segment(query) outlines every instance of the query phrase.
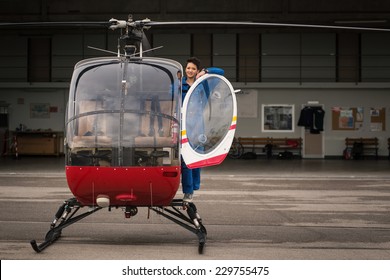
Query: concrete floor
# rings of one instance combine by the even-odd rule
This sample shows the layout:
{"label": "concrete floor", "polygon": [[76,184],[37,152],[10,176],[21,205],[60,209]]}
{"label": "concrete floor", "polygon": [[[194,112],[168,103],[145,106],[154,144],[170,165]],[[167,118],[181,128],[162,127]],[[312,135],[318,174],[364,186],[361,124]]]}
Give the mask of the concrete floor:
{"label": "concrete floor", "polygon": [[243,260],[270,259],[278,260],[329,259],[390,260],[390,160],[364,160],[356,161],[312,159],[308,160],[264,160],[227,160],[219,166],[205,168],[202,172],[202,189],[195,194],[194,199],[208,232],[205,254],[199,255],[197,251],[197,237],[159,216],[153,215],[149,218],[147,209],[140,209],[139,214],[129,220],[125,218],[120,209],[110,212],[102,210],[83,220],[63,230],[63,234],[57,242],[40,254],[34,253],[29,244],[30,238],[42,242],[55,213],[64,200],[71,197],[64,173],[64,159],[52,157],[42,158],[24,157],[20,159],[0,158],[0,259],[27,259],[31,260],[66,259],[237,259]]}
{"label": "concrete floor", "polygon": [[[220,165],[203,169],[204,174],[221,174],[240,176],[247,174],[256,176],[269,177],[276,176],[277,178],[295,176],[302,177],[355,177],[390,177],[390,160],[372,160],[374,159],[362,160],[314,159],[305,159],[301,160],[297,159],[287,160],[275,159],[269,160],[265,159],[247,160],[240,159],[234,160],[228,158]],[[57,173],[64,175],[64,165],[65,161],[63,157],[39,157],[21,156],[18,160],[10,157],[0,157],[0,174],[15,173],[48,173],[52,174]]]}

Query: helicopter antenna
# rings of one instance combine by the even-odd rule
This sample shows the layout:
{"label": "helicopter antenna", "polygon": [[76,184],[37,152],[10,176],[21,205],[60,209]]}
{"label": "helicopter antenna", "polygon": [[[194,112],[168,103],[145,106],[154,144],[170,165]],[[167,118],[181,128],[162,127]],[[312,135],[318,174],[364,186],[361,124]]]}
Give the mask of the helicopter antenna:
{"label": "helicopter antenna", "polygon": [[151,52],[155,50],[163,48],[163,46],[159,46],[148,50],[143,51],[142,53],[140,52],[133,54],[136,55],[140,54],[141,58],[142,56],[142,54],[149,52]]}
{"label": "helicopter antenna", "polygon": [[[131,56],[140,55],[142,58],[142,54],[149,52],[155,51],[155,50],[163,48],[163,46],[159,46],[157,47],[143,51],[141,54],[141,52],[135,53]],[[91,46],[86,46],[90,49],[92,49],[103,52],[117,55],[117,53],[115,52],[103,49]],[[118,54],[118,58],[119,57],[124,55]]]}
{"label": "helicopter antenna", "polygon": [[103,52],[110,53],[111,54],[115,54],[115,55],[118,53],[111,51],[107,50],[94,47],[90,46],[86,46],[90,49],[92,49],[97,50]]}

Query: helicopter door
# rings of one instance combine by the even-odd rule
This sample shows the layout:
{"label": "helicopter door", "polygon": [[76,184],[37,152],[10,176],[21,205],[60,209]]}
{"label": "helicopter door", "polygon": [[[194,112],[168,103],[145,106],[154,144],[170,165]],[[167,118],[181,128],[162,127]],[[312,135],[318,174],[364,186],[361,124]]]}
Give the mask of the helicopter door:
{"label": "helicopter door", "polygon": [[199,78],[191,87],[183,101],[182,112],[181,143],[181,155],[186,164],[190,168],[196,168],[220,164],[225,158],[228,153],[233,140],[236,127],[237,113],[237,106],[235,92],[229,81],[223,76],[212,74],[206,74]]}

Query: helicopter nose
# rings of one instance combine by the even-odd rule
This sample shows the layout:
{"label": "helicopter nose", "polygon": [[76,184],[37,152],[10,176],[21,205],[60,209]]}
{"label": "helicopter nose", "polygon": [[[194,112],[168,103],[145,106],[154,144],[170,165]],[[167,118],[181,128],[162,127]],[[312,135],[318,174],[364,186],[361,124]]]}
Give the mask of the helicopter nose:
{"label": "helicopter nose", "polygon": [[104,208],[104,207],[108,207],[110,204],[110,198],[106,195],[98,195],[96,199],[96,202],[98,206]]}

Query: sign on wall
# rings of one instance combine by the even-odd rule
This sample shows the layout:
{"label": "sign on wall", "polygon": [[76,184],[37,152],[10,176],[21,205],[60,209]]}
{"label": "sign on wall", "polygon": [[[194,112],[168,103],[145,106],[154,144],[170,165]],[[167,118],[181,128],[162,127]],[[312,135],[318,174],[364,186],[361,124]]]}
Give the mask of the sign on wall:
{"label": "sign on wall", "polygon": [[50,118],[50,103],[31,103],[30,106],[30,117],[33,118]]}
{"label": "sign on wall", "polygon": [[262,105],[262,117],[263,115],[262,124],[262,132],[294,132],[294,105],[290,104],[270,104],[268,105]]}
{"label": "sign on wall", "polygon": [[237,105],[238,118],[257,118],[258,114],[257,115],[258,107],[257,102],[257,97],[258,93],[257,90],[251,89],[246,89],[244,90],[240,90],[242,91],[236,93]]}
{"label": "sign on wall", "polygon": [[364,108],[362,107],[332,107],[332,130],[359,130],[363,128],[364,114]]}
{"label": "sign on wall", "polygon": [[386,109],[384,108],[371,108],[370,111],[370,131],[377,132],[386,130]]}

